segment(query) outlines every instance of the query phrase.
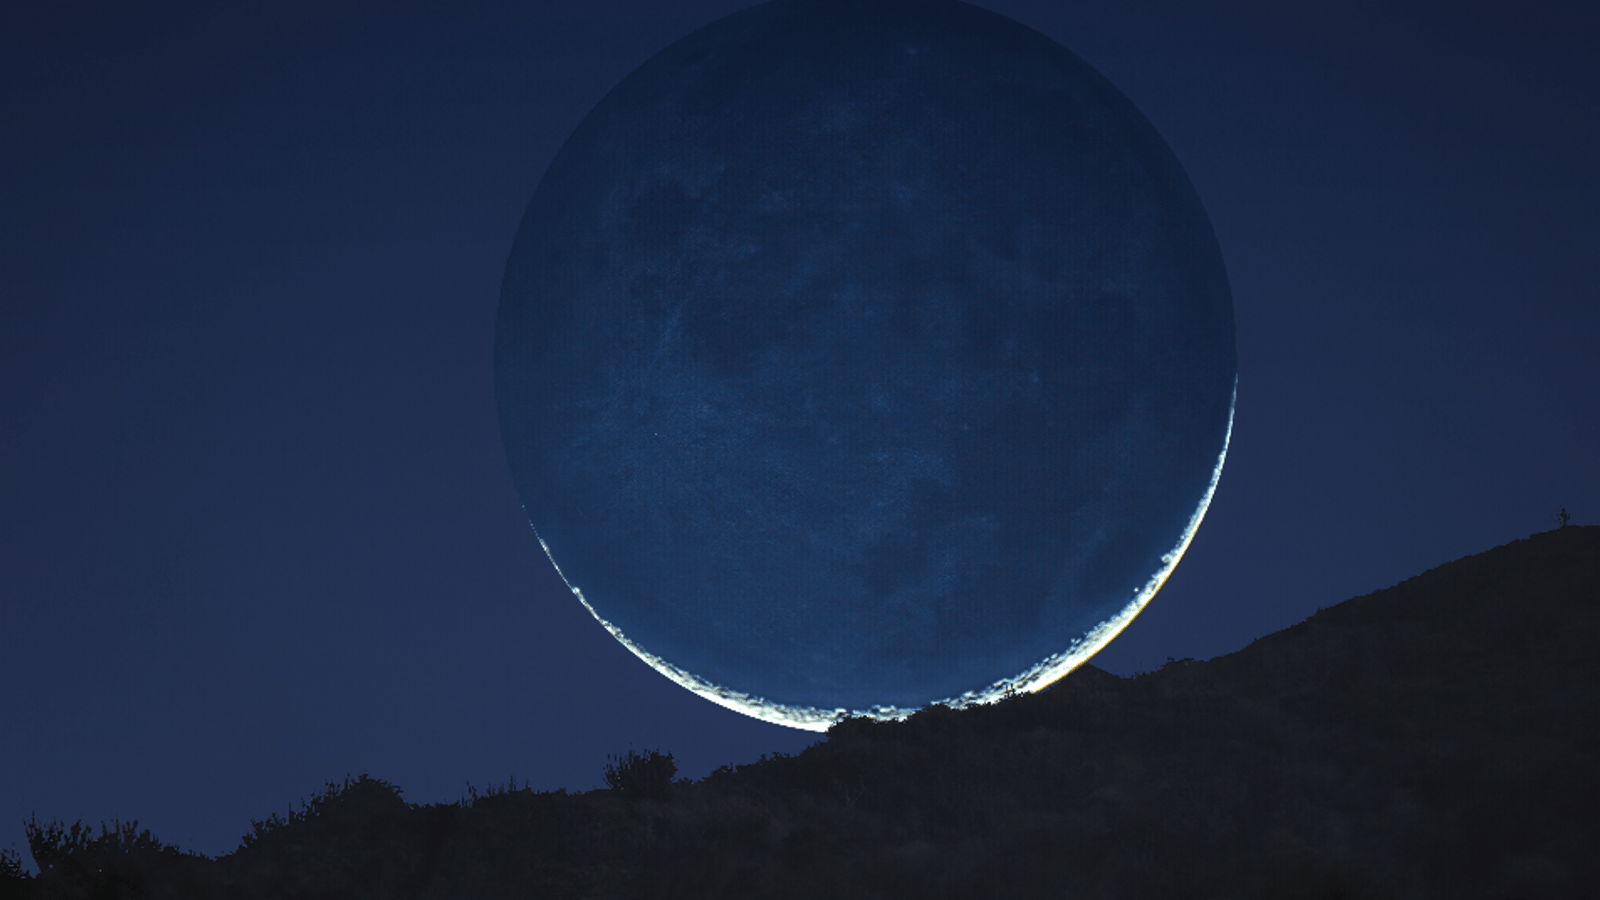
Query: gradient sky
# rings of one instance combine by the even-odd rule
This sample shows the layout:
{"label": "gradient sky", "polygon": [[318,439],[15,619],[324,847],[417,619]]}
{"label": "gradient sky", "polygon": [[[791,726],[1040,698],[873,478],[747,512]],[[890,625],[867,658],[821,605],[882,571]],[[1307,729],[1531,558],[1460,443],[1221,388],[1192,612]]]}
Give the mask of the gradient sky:
{"label": "gradient sky", "polygon": [[[283,5],[243,14],[228,4],[32,4],[0,13],[0,669],[0,847],[27,856],[23,820],[136,820],[162,840],[211,855],[232,851],[252,819],[289,811],[328,781],[365,773],[399,784],[410,802],[450,801],[513,775],[539,789],[600,787],[607,754],[654,747],[673,753],[687,777],[819,740],[719,708],[667,682],[611,639],[565,591],[525,522],[501,451],[492,390],[492,331],[501,273],[520,217],[547,164],[580,118],[624,75],[674,39],[748,4],[692,0],[512,3]],[[1095,664],[1121,675],[1230,652],[1330,605],[1553,525],[1563,504],[1580,524],[1600,523],[1600,74],[1592,3],[1504,3],[1473,18],[1446,2],[1010,2],[979,3],[1048,34],[1101,70],[1143,110],[1179,156],[1207,206],[1230,270],[1238,329],[1239,387],[1233,446],[1210,514],[1167,587]]]}

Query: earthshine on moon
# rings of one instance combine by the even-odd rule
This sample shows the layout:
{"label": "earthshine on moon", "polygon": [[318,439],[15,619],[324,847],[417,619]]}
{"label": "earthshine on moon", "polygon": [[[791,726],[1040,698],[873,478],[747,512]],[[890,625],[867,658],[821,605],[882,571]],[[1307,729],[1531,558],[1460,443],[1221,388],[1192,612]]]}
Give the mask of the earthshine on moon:
{"label": "earthshine on moon", "polygon": [[1044,687],[1099,651],[1146,605],[1185,552],[1215,489],[1231,433],[1236,367],[1232,304],[1222,257],[1195,189],[1158,133],[1108,81],[1063,47],[1006,17],[948,0],[817,2],[779,0],[723,18],[664,49],[619,83],[581,123],[544,174],[517,234],[502,288],[496,334],[496,396],[511,472],[539,541],[577,597],[612,634],[659,671],[713,701],[764,720],[820,731],[845,714],[898,717],[934,702],[957,706]]}

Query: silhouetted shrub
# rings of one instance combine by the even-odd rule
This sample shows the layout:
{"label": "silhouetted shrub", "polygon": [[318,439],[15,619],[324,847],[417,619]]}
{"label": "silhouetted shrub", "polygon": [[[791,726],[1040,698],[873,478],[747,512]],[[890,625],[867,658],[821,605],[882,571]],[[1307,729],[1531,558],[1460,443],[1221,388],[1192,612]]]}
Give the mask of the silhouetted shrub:
{"label": "silhouetted shrub", "polygon": [[41,872],[33,882],[31,896],[43,898],[109,898],[171,896],[201,897],[211,894],[208,871],[209,858],[181,851],[176,845],[163,845],[147,830],[137,831],[137,820],[124,823],[114,821],[109,829],[102,822],[99,837],[92,837],[92,830],[78,821],[69,828],[55,821],[43,825],[32,817],[24,826],[31,852]]}
{"label": "silhouetted shrub", "polygon": [[664,796],[677,770],[677,766],[670,753],[663,754],[654,749],[639,754],[630,749],[623,757],[611,759],[605,767],[605,779],[608,786],[614,791],[633,800],[658,799]]}
{"label": "silhouetted shrub", "polygon": [[417,867],[425,863],[427,854],[417,845],[413,827],[416,817],[396,786],[364,774],[355,780],[347,776],[342,783],[327,782],[323,791],[284,818],[274,814],[265,821],[252,821],[253,833],[244,836],[242,847],[227,861],[232,896],[243,896],[242,889],[257,897],[306,897],[327,896],[410,897],[404,886],[418,878]]}
{"label": "silhouetted shrub", "polygon": [[272,814],[265,820],[251,820],[252,832],[243,836],[242,845],[247,847],[275,832],[305,823],[322,822],[339,827],[354,823],[370,825],[379,820],[392,820],[408,808],[398,787],[382,780],[364,774],[353,780],[347,776],[341,784],[329,781],[321,792],[302,804],[302,809],[298,812],[291,810],[287,818]]}
{"label": "silhouetted shrub", "polygon": [[0,900],[26,900],[32,896],[32,879],[23,868],[20,856],[13,849],[0,850]]}

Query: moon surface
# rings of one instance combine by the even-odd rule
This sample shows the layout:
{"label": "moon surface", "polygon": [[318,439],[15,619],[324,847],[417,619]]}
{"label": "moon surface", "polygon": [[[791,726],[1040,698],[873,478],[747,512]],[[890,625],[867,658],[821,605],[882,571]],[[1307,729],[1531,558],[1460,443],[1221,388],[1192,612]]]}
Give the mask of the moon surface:
{"label": "moon surface", "polygon": [[496,394],[509,466],[531,524],[562,577],[601,624],[654,668],[709,699],[761,719],[820,731],[845,714],[898,717],[935,702],[958,706],[1044,686],[1092,656],[1146,605],[1187,548],[1215,489],[1231,433],[1236,379],[1233,308],[1222,256],[1196,191],[1158,132],[1106,79],[1064,48],[1017,22],[960,2],[773,2],[723,18],[664,49],[619,83],[580,124],[544,174],[517,233],[504,279],[496,329]]}

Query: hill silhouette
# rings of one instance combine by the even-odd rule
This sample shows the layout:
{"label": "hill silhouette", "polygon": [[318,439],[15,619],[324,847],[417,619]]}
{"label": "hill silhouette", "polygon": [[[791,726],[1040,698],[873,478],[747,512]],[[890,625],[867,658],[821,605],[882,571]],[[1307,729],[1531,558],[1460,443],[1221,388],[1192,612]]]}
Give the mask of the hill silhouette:
{"label": "hill silhouette", "polygon": [[895,724],[846,719],[805,752],[720,769],[698,782],[674,781],[670,753],[630,753],[606,765],[608,788],[581,794],[502,787],[450,804],[408,804],[394,785],[366,776],[332,784],[297,813],[256,822],[237,850],[215,859],[183,852],[121,822],[95,836],[80,825],[29,823],[29,844],[40,874],[32,880],[0,865],[0,896],[305,898],[716,897],[1460,898],[1600,897],[1600,528],[1566,526],[1441,566],[1391,587],[1322,610],[1305,621],[1211,661],[1173,660],[1157,671],[1123,679],[1087,665],[1041,693],[964,711],[933,707]]}

